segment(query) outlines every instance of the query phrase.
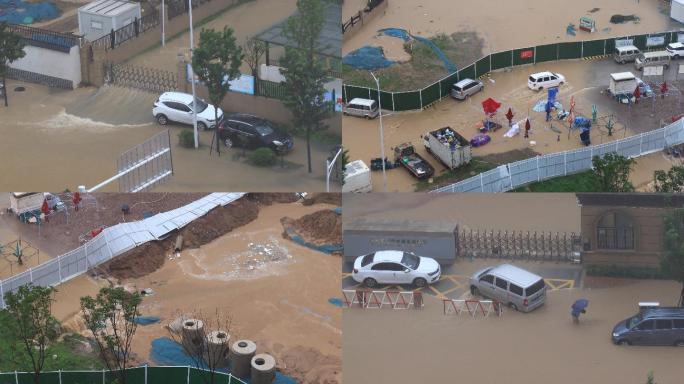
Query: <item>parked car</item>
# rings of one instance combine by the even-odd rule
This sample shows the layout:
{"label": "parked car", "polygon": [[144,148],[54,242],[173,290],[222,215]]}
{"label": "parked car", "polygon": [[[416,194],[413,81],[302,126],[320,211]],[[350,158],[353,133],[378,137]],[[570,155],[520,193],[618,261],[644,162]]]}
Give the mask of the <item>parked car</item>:
{"label": "parked car", "polygon": [[664,345],[684,347],[684,308],[676,307],[653,307],[642,309],[639,313],[618,323],[614,328],[612,332],[612,342],[619,345]]}
{"label": "parked car", "polygon": [[467,78],[458,82],[453,85],[450,93],[453,98],[460,100],[464,100],[468,97],[484,89],[484,84],[480,81]]}
{"label": "parked car", "polygon": [[386,250],[370,253],[356,258],[353,269],[352,278],[356,281],[364,284],[371,289],[379,284],[412,284],[418,287],[424,287],[439,280],[441,273],[441,269],[439,263],[431,258],[418,256],[413,253],[394,250]]}
{"label": "parked car", "polygon": [[670,43],[666,48],[667,51],[670,55],[672,59],[678,59],[684,57],[684,43],[678,42],[674,43]]}
{"label": "parked car", "polygon": [[[165,92],[155,101],[152,112],[154,117],[159,124],[164,125],[171,121],[191,125],[193,124],[193,98],[191,94],[176,92]],[[204,130],[216,128],[216,124],[215,107],[201,99],[197,98],[197,123],[198,129]],[[220,121],[223,116],[223,112],[219,107],[218,112],[218,120]]]}
{"label": "parked car", "polygon": [[533,90],[541,90],[545,88],[557,87],[565,83],[565,78],[562,74],[545,71],[545,72],[534,73],[529,76],[528,81],[528,87]]}
{"label": "parked car", "polygon": [[633,62],[636,58],[641,52],[638,48],[632,45],[624,46],[616,48],[613,56],[615,61],[620,64],[623,64],[627,62]]}
{"label": "parked car", "polygon": [[237,113],[226,116],[221,122],[219,126],[219,137],[228,148],[235,146],[242,146],[251,149],[263,147],[271,148],[277,153],[281,154],[286,153],[292,150],[294,145],[294,141],[291,135],[283,131],[270,121],[253,115],[241,113]]}
{"label": "parked car", "polygon": [[380,112],[378,106],[378,104],[375,100],[359,98],[354,98],[348,103],[343,107],[343,114],[348,115],[363,117],[370,119],[376,118]]}
{"label": "parked car", "polygon": [[667,51],[654,51],[652,52],[646,52],[638,55],[634,62],[636,70],[642,70],[646,66],[663,66],[667,69],[669,65],[671,58],[671,54]]}
{"label": "parked car", "polygon": [[507,305],[512,308],[524,312],[529,312],[544,304],[546,296],[546,287],[543,278],[537,275],[525,270],[509,264],[502,264],[497,266],[484,269],[477,272],[470,277],[470,290],[473,295],[481,295],[500,302]]}

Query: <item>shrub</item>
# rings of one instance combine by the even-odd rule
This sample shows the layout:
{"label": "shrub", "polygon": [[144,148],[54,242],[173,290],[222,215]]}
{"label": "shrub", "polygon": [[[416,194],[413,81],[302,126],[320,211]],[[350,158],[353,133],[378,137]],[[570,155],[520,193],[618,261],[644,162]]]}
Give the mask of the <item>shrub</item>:
{"label": "shrub", "polygon": [[249,160],[252,164],[263,167],[273,166],[276,162],[277,159],[275,153],[269,148],[260,148],[252,152],[249,156]]}
{"label": "shrub", "polygon": [[194,146],[194,135],[193,131],[188,129],[184,129],[178,134],[179,142],[180,145],[186,148],[193,148]]}
{"label": "shrub", "polygon": [[623,278],[650,279],[667,279],[668,277],[663,274],[659,268],[652,267],[626,266],[611,264],[613,265],[589,265],[586,269],[587,275],[592,276],[614,277]]}

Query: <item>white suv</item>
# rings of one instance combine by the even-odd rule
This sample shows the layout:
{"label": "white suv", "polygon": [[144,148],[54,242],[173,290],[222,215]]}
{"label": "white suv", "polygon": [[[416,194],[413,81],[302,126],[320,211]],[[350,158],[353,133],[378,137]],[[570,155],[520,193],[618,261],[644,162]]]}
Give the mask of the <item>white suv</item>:
{"label": "white suv", "polygon": [[[191,94],[176,92],[164,92],[154,104],[152,112],[157,122],[162,125],[166,125],[171,121],[193,125],[193,114],[192,110],[193,102],[193,98]],[[204,100],[197,98],[197,124],[198,128],[203,130],[216,128],[215,114],[215,110],[214,106],[205,102]],[[218,112],[218,120],[220,121],[223,116],[223,112],[219,107]]]}
{"label": "white suv", "polygon": [[541,90],[545,88],[557,87],[565,83],[565,77],[558,73],[547,72],[542,72],[531,74],[528,79],[528,87],[533,90]]}
{"label": "white suv", "polygon": [[678,42],[674,43],[670,43],[666,48],[667,51],[670,55],[672,59],[678,59],[684,57],[684,43]]}
{"label": "white suv", "polygon": [[439,280],[441,273],[440,265],[433,258],[421,257],[409,252],[393,250],[386,250],[371,253],[357,258],[354,263],[352,278],[356,281],[364,284],[371,289],[378,284],[412,284],[418,287],[424,287]]}

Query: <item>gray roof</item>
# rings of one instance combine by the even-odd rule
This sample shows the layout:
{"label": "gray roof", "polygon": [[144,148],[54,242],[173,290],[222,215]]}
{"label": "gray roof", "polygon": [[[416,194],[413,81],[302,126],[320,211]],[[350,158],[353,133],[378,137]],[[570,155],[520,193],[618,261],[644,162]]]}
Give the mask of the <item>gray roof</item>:
{"label": "gray roof", "polygon": [[[341,58],[342,36],[342,28],[341,24],[342,14],[341,4],[325,1],[326,5],[325,14],[325,23],[322,31],[317,43],[317,50],[319,54],[326,56],[337,58]],[[294,43],[284,36],[283,29],[287,19],[284,20],[257,34],[256,39],[280,46],[295,47]],[[290,18],[297,14],[297,10]]]}
{"label": "gray roof", "polygon": [[435,233],[452,233],[456,230],[457,226],[456,222],[438,221],[395,220],[371,220],[364,218],[347,219],[343,223],[343,231],[375,231],[398,232],[412,232]]}
{"label": "gray roof", "polygon": [[141,4],[122,0],[98,0],[87,4],[79,8],[79,11],[84,11],[88,13],[106,16],[115,16],[132,9],[138,9]]}

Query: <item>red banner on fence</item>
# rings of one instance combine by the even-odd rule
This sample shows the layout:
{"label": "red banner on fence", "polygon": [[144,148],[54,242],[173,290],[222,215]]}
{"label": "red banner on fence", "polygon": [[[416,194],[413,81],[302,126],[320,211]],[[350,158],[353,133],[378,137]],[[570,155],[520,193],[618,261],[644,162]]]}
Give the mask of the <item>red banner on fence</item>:
{"label": "red banner on fence", "polygon": [[520,52],[520,58],[523,59],[528,59],[533,57],[534,55],[534,50],[526,50]]}

